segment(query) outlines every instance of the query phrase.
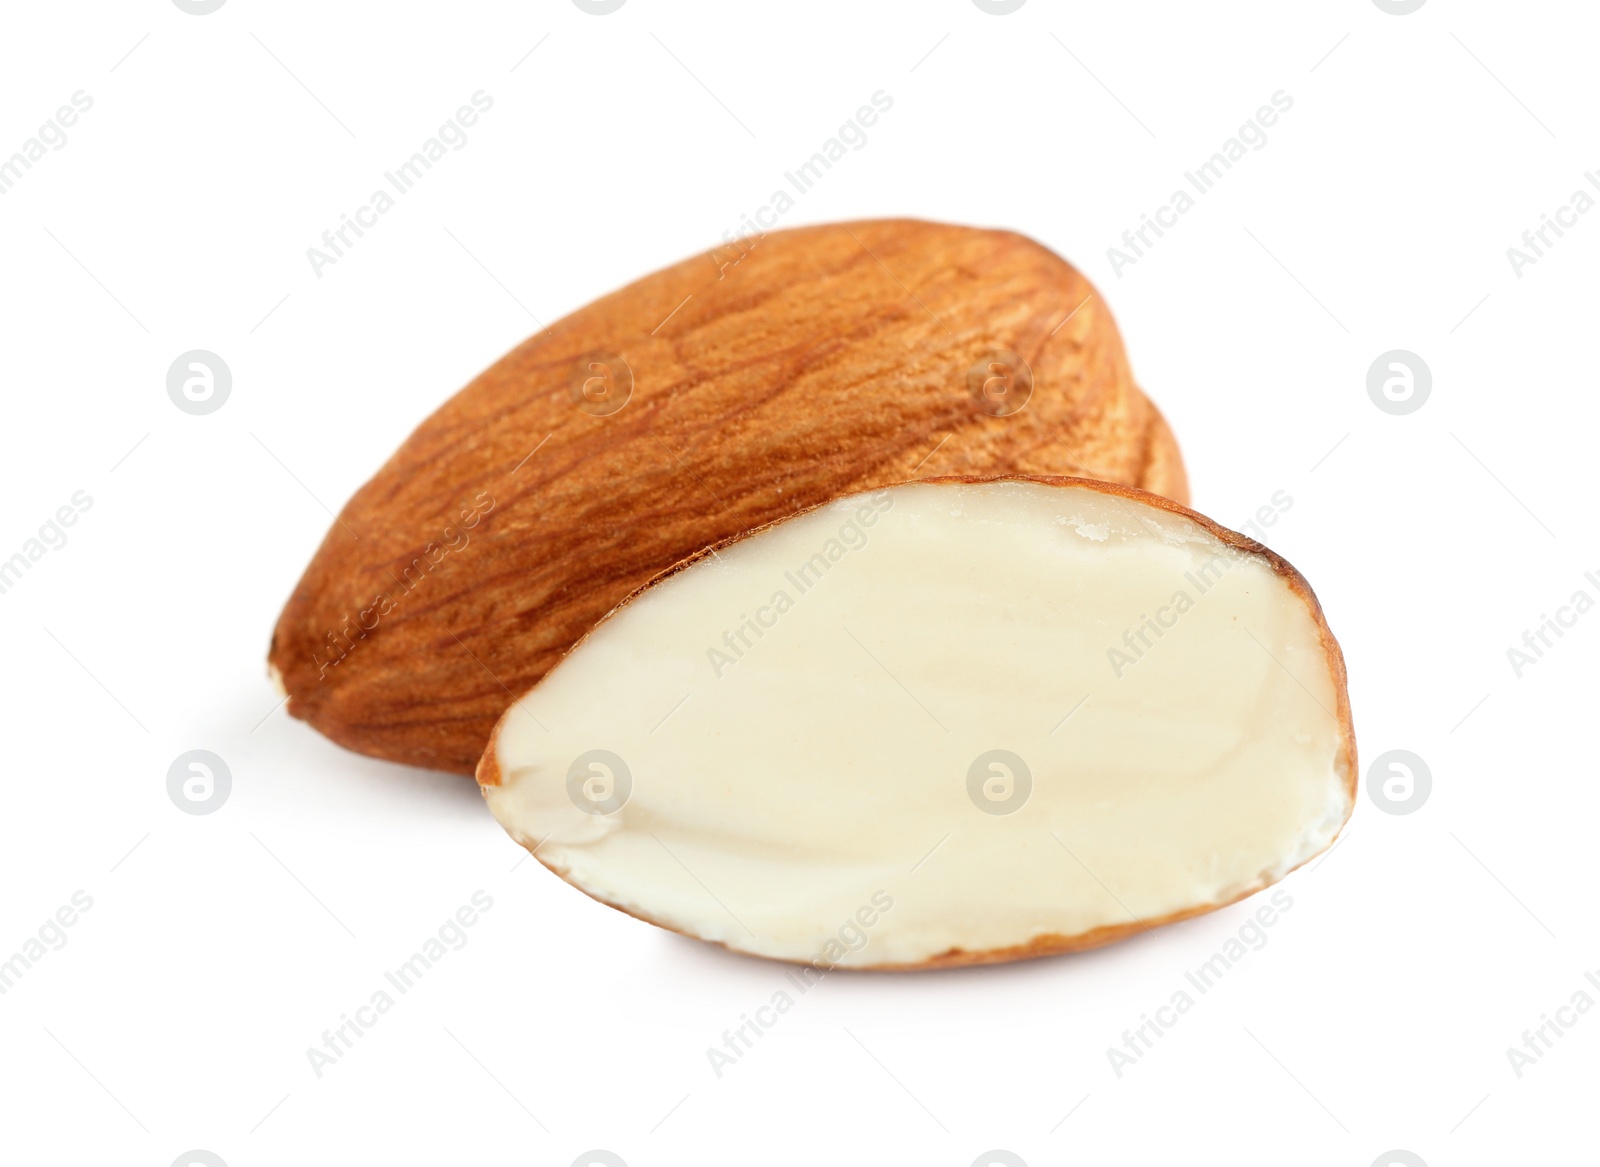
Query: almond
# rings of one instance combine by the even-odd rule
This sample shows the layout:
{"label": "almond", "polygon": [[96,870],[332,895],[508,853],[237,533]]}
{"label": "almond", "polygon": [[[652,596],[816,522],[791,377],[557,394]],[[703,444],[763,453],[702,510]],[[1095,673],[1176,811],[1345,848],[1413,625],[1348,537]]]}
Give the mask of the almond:
{"label": "almond", "polygon": [[995,962],[1089,948],[1218,908],[1267,887],[1332,844],[1354,805],[1356,752],[1341,652],[1304,577],[1266,548],[1164,498],[1112,484],[1057,478],[922,481],[842,498],[702,554],[630,598],[506,712],[478,774],[488,805],[508,832],[546,866],[594,898],[645,920],[742,952],[825,967],[916,968]]}
{"label": "almond", "polygon": [[695,256],[592,303],[514,349],[429,417],[342,510],[280,616],[268,657],[296,715],[348,749],[415,765],[472,774],[498,716],[612,608],[653,576],[703,548],[849,492],[933,474],[1076,474],[1147,488],[1183,502],[1188,491],[1176,444],[1159,413],[1134,385],[1113,319],[1084,277],[1044,247],[1013,233],[908,221],[872,221],[788,230]]}

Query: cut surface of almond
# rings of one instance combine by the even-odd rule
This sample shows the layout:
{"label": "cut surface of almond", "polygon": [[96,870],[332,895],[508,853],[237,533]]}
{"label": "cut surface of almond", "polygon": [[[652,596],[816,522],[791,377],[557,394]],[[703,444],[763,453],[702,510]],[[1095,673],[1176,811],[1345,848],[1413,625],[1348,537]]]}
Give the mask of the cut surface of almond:
{"label": "cut surface of almond", "polygon": [[1229,903],[1271,884],[1331,844],[1353,807],[1356,759],[1341,653],[1304,578],[1265,548],[1165,499],[1134,489],[1080,479],[1025,479],[910,483],[839,499],[706,552],[633,595],[504,715],[478,771],[494,816],[544,864],[592,897],[667,928],[756,955],[832,967],[926,967],[1005,960],[1087,948]]}

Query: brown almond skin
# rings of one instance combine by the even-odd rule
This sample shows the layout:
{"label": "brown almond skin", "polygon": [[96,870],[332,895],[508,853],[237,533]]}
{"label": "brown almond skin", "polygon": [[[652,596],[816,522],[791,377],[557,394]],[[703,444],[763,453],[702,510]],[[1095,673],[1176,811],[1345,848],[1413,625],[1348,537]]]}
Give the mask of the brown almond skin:
{"label": "brown almond skin", "polygon": [[[1135,486],[1187,503],[1187,483],[1176,443],[1159,412],[1134,384],[1113,318],[1089,282],[1057,255],[1019,234],[903,219],[799,227],[701,253],[598,300],[517,347],[431,415],[343,509],[296,587],[275,628],[268,661],[289,696],[288,711],[350,750],[417,766],[472,774],[500,714],[612,608],[658,573],[702,549],[845,493],[932,475],[1078,475]],[[993,353],[1020,355],[1033,379],[1025,404],[1014,409],[1020,375],[1007,398],[980,392]],[[626,365],[633,387],[618,408]]]}

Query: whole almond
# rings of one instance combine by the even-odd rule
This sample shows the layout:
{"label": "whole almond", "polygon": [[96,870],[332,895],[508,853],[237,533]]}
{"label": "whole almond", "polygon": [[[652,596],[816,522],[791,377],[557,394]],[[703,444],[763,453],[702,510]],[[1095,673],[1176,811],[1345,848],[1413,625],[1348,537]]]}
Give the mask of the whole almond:
{"label": "whole almond", "polygon": [[707,547],[846,493],[932,475],[1075,475],[1135,486],[1187,503],[1187,485],[1176,443],[1158,411],[1135,386],[1112,316],[1089,283],[1056,254],[1016,233],[892,219],[780,231],[700,254],[601,298],[518,346],[430,416],[340,512],[279,619],[268,656],[294,714],[346,748],[403,763],[472,774],[499,716],[610,610],[654,576]]}

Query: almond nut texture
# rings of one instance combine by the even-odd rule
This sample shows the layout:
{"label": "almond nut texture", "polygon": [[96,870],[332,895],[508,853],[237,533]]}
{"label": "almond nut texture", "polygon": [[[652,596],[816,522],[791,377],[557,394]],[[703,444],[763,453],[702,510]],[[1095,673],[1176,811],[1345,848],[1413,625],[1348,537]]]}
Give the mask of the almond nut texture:
{"label": "almond nut texture", "polygon": [[1134,384],[1112,316],[1085,278],[1047,248],[1014,233],[909,221],[869,221],[786,230],[703,253],[595,301],[514,349],[429,417],[341,510],[276,625],[268,660],[296,715],[349,749],[414,765],[472,774],[497,718],[610,610],[654,576],[705,547],[851,492],[932,475],[1060,474],[1138,486],[1184,502],[1188,492],[1177,447],[1160,414]]}
{"label": "almond nut texture", "polygon": [[1341,652],[1305,579],[1264,546],[1149,492],[1100,482],[1060,479],[932,479],[843,497],[696,556],[613,611],[503,717],[477,774],[492,813],[541,863],[592,897],[658,925],[750,954],[829,967],[922,968],[1003,961],[1089,948],[1217,908],[1265,888],[1331,845],[1354,806],[1357,761]]}

